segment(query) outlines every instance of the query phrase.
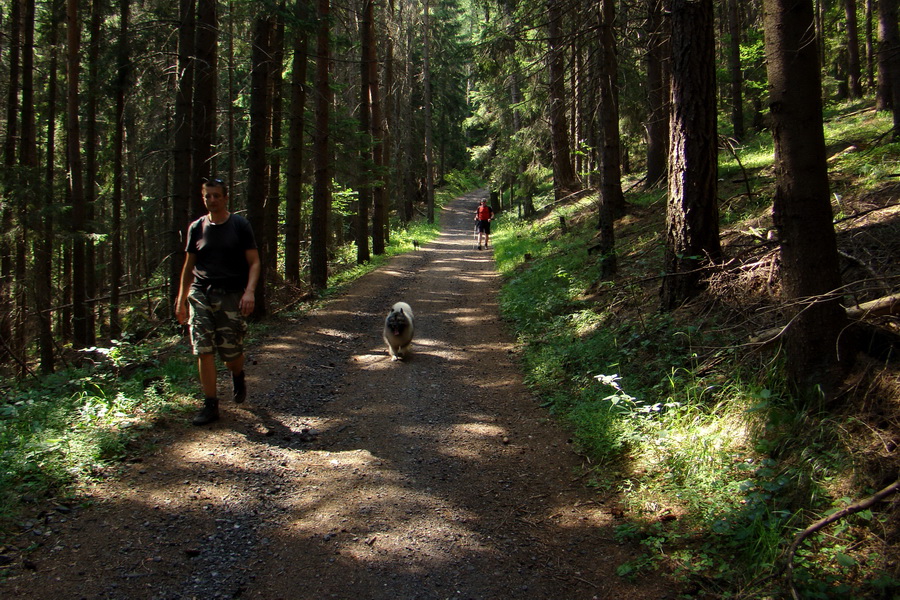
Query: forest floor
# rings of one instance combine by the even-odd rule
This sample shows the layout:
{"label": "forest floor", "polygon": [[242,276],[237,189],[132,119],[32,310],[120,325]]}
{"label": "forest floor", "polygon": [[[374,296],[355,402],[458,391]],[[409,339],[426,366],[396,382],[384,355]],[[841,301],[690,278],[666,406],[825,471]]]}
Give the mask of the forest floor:
{"label": "forest floor", "polygon": [[[151,450],[130,462],[120,475],[98,483],[85,492],[89,503],[46,511],[19,539],[9,578],[0,581],[0,597],[30,599],[326,598],[357,599],[581,599],[676,598],[675,582],[653,573],[633,582],[616,575],[616,567],[640,554],[641,548],[616,540],[615,529],[625,521],[614,497],[586,488],[582,460],[573,450],[565,434],[523,385],[513,338],[499,316],[497,294],[501,283],[490,252],[473,248],[473,217],[479,193],[453,201],[441,214],[442,234],[437,240],[358,280],[344,293],[303,317],[280,318],[270,332],[248,349],[248,403],[223,402],[222,420],[208,427],[192,427],[184,414],[154,428]],[[407,300],[415,312],[416,333],[410,358],[392,363],[381,339],[382,322],[391,304]]]}

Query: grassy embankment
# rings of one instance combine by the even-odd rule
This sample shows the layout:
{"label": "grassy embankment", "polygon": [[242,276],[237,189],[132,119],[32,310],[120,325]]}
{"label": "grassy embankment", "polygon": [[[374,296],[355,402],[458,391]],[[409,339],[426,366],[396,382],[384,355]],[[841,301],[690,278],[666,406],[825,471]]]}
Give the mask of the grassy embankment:
{"label": "grassy embankment", "polygon": [[[669,314],[657,311],[664,240],[665,191],[628,191],[631,214],[617,223],[618,275],[610,281],[597,281],[598,257],[587,252],[596,231],[595,197],[545,210],[541,218],[527,223],[509,212],[500,217],[494,239],[498,264],[507,279],[501,300],[502,312],[520,337],[527,380],[551,412],[568,425],[590,471],[585,479],[601,493],[617,493],[626,515],[615,535],[641,542],[646,552],[617,569],[622,577],[638,577],[645,569],[662,568],[683,582],[687,597],[789,597],[790,581],[774,575],[794,535],[814,521],[898,478],[895,447],[900,439],[900,384],[898,363],[863,357],[846,394],[834,403],[794,397],[785,386],[778,347],[749,344],[750,336],[767,327],[783,325],[777,302],[776,246],[767,239],[773,179],[771,138],[762,136],[732,153],[720,153],[721,226],[728,265],[711,277],[709,290],[691,304]],[[889,117],[843,107],[847,116],[833,115],[827,126],[836,217],[843,250],[867,244],[867,271],[874,271],[882,260],[895,263],[900,216],[896,209],[873,211],[883,219],[863,224],[847,217],[878,206],[897,204],[898,189],[888,178],[900,171],[900,144],[888,143]],[[801,598],[891,598],[900,592],[897,556],[898,511],[886,501],[810,536],[794,555],[792,582]],[[873,276],[884,290],[897,291],[897,273],[866,272],[849,291],[866,300]],[[535,204],[548,205],[553,196],[548,188]],[[863,234],[878,240],[861,242]]]}

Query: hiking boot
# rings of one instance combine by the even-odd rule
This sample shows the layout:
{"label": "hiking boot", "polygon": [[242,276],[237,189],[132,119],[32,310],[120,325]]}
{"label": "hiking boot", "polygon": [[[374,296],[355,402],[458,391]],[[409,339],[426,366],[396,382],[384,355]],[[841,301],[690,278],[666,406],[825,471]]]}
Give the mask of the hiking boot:
{"label": "hiking boot", "polygon": [[478,245],[477,249],[480,250],[482,250],[482,246],[480,245]]}
{"label": "hiking boot", "polygon": [[217,398],[206,398],[205,401],[204,406],[193,419],[193,424],[199,426],[211,423],[219,419],[218,400]]}
{"label": "hiking boot", "polygon": [[235,403],[243,403],[246,399],[247,393],[245,379],[245,372],[243,371],[237,375],[232,375],[233,389],[233,398]]}

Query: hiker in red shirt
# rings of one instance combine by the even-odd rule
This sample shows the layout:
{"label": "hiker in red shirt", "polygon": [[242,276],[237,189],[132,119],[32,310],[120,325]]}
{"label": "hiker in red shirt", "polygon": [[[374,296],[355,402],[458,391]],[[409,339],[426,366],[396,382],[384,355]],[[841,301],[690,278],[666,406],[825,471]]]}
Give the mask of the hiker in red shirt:
{"label": "hiker in red shirt", "polygon": [[478,234],[478,250],[482,250],[482,236],[484,240],[484,249],[489,248],[490,227],[490,223],[493,217],[493,210],[486,204],[486,200],[482,199],[475,215],[476,225],[476,230]]}

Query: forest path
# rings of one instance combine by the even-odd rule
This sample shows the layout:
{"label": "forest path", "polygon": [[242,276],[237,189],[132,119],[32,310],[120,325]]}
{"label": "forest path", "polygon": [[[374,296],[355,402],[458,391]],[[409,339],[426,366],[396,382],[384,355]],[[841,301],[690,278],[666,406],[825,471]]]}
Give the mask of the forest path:
{"label": "forest path", "polygon": [[[175,426],[157,431],[156,450],[127,468],[121,477],[94,486],[91,507],[45,515],[38,549],[29,554],[29,564],[0,583],[0,598],[68,598],[174,599],[178,598],[503,599],[675,598],[674,585],[649,574],[632,583],[615,575],[617,566],[639,555],[641,549],[614,541],[615,511],[584,486],[580,459],[567,446],[566,433],[551,420],[523,385],[510,334],[499,319],[497,293],[501,282],[490,252],[473,249],[473,217],[481,192],[457,199],[441,212],[441,237],[416,252],[397,257],[309,315],[282,323],[248,351],[248,403],[239,406],[223,401],[223,419],[210,427]],[[409,360],[392,363],[381,339],[382,322],[390,306],[401,299],[413,306],[416,334]]]}

